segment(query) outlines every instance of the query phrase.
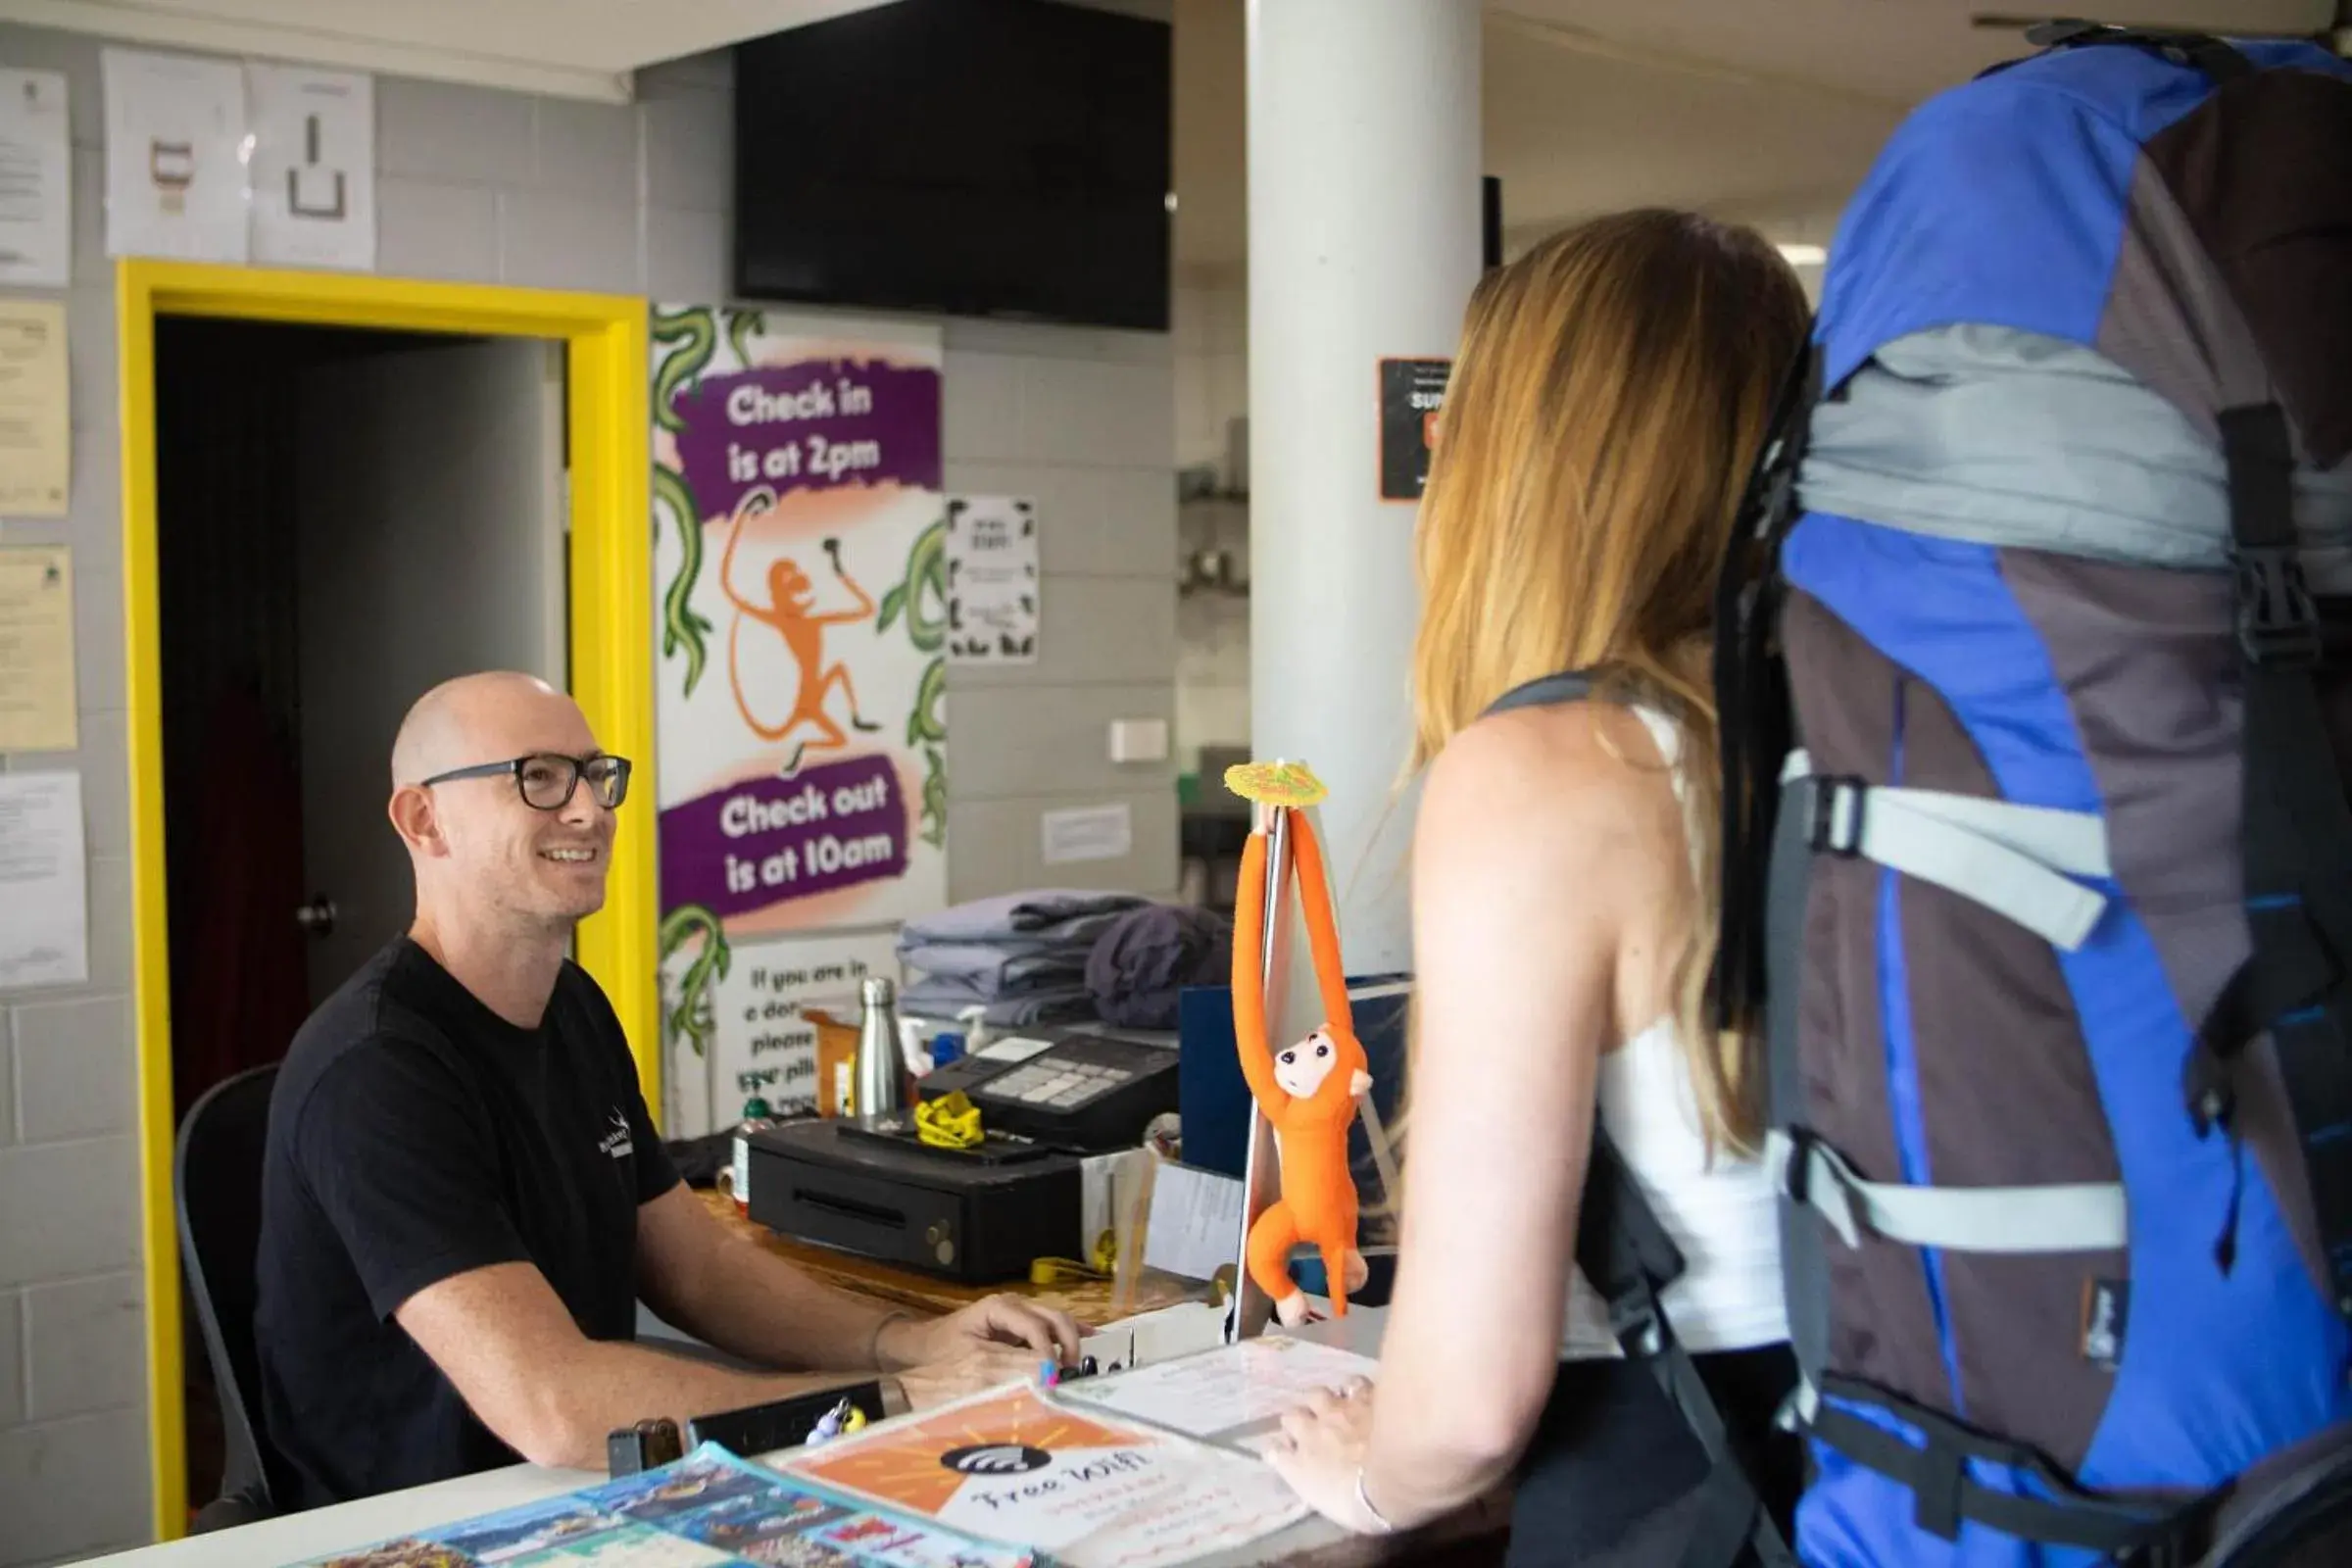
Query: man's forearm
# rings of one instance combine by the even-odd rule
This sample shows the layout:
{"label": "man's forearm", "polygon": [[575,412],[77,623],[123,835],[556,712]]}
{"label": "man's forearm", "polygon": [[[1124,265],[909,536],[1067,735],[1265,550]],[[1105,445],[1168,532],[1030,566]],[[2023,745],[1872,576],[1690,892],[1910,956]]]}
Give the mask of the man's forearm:
{"label": "man's forearm", "polygon": [[584,1341],[562,1364],[534,1380],[544,1396],[525,1432],[499,1435],[535,1464],[586,1469],[605,1468],[607,1435],[646,1419],[666,1417],[677,1422],[682,1433],[689,1419],[822,1391],[860,1380],[840,1373],[765,1375],[742,1373],[623,1343]]}
{"label": "man's forearm", "polygon": [[825,1286],[760,1248],[732,1240],[715,1247],[688,1290],[653,1303],[657,1311],[709,1344],[742,1359],[775,1367],[836,1372],[895,1370],[898,1364],[876,1341],[892,1319],[915,1315]]}

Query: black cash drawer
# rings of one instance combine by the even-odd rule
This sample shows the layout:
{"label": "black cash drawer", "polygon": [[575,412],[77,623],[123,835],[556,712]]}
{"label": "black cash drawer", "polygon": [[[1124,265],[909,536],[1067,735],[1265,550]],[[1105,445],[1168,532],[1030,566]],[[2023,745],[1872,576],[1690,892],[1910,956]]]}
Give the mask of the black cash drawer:
{"label": "black cash drawer", "polygon": [[815,1120],[762,1130],[750,1136],[750,1218],[781,1235],[972,1285],[1026,1279],[1034,1257],[1079,1255],[1083,1176],[1079,1159],[1050,1152],[1017,1160],[990,1162],[862,1136],[840,1120]]}

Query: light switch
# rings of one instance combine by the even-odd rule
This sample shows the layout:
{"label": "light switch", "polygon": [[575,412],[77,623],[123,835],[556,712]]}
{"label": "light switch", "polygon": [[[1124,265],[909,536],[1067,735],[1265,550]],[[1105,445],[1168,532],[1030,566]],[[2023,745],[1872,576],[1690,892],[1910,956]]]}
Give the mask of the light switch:
{"label": "light switch", "polygon": [[1169,755],[1168,722],[1164,719],[1116,719],[1109,725],[1109,760],[1115,763],[1165,761]]}

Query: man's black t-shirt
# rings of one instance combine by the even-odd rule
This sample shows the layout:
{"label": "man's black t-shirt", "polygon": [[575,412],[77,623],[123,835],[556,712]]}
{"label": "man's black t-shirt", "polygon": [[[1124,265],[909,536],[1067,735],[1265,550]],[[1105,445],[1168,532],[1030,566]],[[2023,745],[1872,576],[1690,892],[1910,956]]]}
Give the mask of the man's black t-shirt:
{"label": "man's black t-shirt", "polygon": [[319,1007],[296,1036],[272,1092],[264,1180],[257,1319],[265,1427],[281,1507],[304,1508],[513,1463],[517,1456],[473,1416],[455,1388],[392,1317],[422,1289],[461,1273],[508,1261],[534,1263],[591,1340],[628,1340],[634,1333],[636,1210],[677,1181],[650,1120],[622,1030],[603,993],[583,971],[566,962],[540,1027],[525,1031],[496,1015],[411,940],[395,940]]}

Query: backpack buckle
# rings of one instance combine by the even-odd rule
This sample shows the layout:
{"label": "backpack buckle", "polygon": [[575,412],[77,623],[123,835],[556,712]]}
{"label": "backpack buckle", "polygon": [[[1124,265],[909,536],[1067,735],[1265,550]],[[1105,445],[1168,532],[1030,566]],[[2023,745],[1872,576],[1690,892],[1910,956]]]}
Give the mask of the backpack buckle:
{"label": "backpack buckle", "polygon": [[1611,1331],[1630,1358],[1644,1359],[1662,1354],[1669,1344],[1664,1318],[1652,1291],[1645,1287],[1621,1300],[1607,1302]]}
{"label": "backpack buckle", "polygon": [[2320,662],[2324,646],[2320,615],[2305,575],[2298,552],[2293,546],[2243,546],[2232,552],[2235,574],[2235,632],[2243,656],[2252,664],[2307,666]]}
{"label": "backpack buckle", "polygon": [[1817,775],[1814,779],[1811,827],[1809,841],[1811,849],[1851,859],[1859,855],[1864,829],[1865,802],[1870,786],[1857,775]]}

